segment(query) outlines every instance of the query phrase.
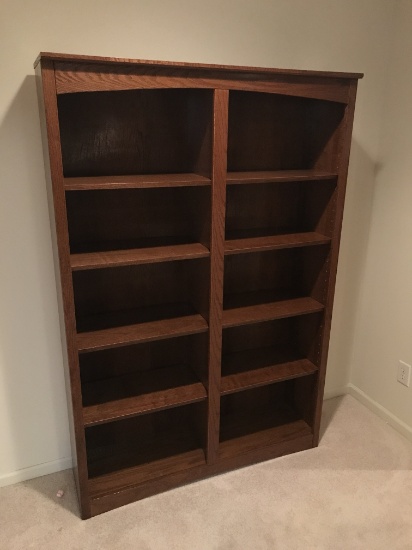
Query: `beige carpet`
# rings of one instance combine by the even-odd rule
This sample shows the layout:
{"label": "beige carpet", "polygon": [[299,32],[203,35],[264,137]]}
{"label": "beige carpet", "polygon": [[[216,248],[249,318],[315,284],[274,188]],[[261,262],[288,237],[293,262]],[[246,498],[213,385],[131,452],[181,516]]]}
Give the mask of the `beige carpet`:
{"label": "beige carpet", "polygon": [[[275,550],[279,549],[332,550],[412,550],[412,444],[351,397],[347,396],[324,403],[323,434],[319,448],[250,467],[194,484],[135,503],[86,521],[79,520],[71,471],[66,471],[0,489],[0,550],[7,550],[90,550]],[[55,495],[60,488],[65,490],[64,498],[58,499]]]}

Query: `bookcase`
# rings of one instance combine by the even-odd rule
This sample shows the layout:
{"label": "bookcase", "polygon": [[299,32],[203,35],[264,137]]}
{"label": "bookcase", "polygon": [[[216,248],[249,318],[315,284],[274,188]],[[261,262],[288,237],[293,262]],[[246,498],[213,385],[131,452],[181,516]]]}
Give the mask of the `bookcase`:
{"label": "bookcase", "polygon": [[185,483],[289,453],[306,450],[318,444],[331,318],[357,83],[361,74],[251,68],[149,61],[42,53],[35,62],[45,157],[46,174],[58,290],[75,475],[83,519]]}

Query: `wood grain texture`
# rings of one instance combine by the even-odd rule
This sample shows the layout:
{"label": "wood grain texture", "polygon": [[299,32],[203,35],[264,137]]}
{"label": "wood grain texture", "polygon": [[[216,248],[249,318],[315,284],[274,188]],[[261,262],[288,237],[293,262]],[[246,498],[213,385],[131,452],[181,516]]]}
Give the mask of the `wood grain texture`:
{"label": "wood grain texture", "polygon": [[226,185],[226,162],[228,119],[228,91],[216,90],[214,94],[213,150],[211,227],[210,286],[209,333],[208,414],[207,459],[209,465],[216,461],[218,449],[219,435],[220,374],[221,366],[222,332],[223,277],[224,257]]}
{"label": "wood grain texture", "polygon": [[199,243],[192,244],[184,244],[125,250],[111,250],[113,251],[76,254],[71,254],[70,259],[71,267],[73,271],[91,269],[95,269],[133,265],[192,259],[209,257],[210,253],[208,249]]}
{"label": "wood grain texture", "polygon": [[258,183],[270,183],[283,182],[304,181],[327,180],[332,179],[337,177],[337,173],[320,170],[310,169],[304,169],[300,170],[294,170],[254,171],[228,172],[227,177],[227,184],[232,185]]}
{"label": "wood grain texture", "polygon": [[82,424],[81,382],[75,340],[76,329],[73,290],[70,269],[68,228],[63,183],[63,170],[60,146],[60,137],[55,84],[55,78],[53,64],[46,59],[42,64],[37,66],[36,76],[43,144],[52,240],[54,252],[54,263],[58,296],[61,335],[63,346],[63,356],[67,398],[70,418],[70,433],[76,484],[80,502],[81,514],[84,519],[90,517],[90,501],[87,483],[88,472],[84,431]]}
{"label": "wood grain texture", "polygon": [[272,320],[322,311],[324,307],[323,305],[309,297],[305,297],[268,303],[264,303],[250,306],[240,307],[225,310],[223,313],[222,326],[226,328]]}
{"label": "wood grain texture", "polygon": [[245,454],[264,447],[280,444],[307,436],[311,436],[311,429],[304,421],[300,420],[279,426],[243,436],[225,441],[220,444],[219,453],[219,458],[223,460],[235,456]]}
{"label": "wood grain texture", "polygon": [[109,91],[123,91],[137,89],[168,89],[193,88],[230,90],[245,90],[295,96],[347,103],[347,87],[345,79],[322,77],[314,78],[308,75],[302,76],[287,74],[254,73],[255,79],[250,79],[251,74],[243,71],[234,72],[222,80],[221,75],[218,70],[214,71],[209,69],[177,67],[152,68],[147,66],[142,67],[134,66],[107,66],[103,64],[87,65],[72,63],[56,63],[56,78],[57,94],[64,94],[82,92]]}
{"label": "wood grain texture", "polygon": [[132,325],[80,333],[77,334],[77,349],[81,352],[102,350],[108,348],[158,340],[161,339],[205,332],[209,329],[207,323],[201,315],[186,315],[188,316],[178,318],[161,320],[144,323],[139,323]]}
{"label": "wood grain texture", "polygon": [[67,191],[102,189],[130,189],[174,187],[197,186],[211,185],[211,179],[192,173],[186,174],[160,174],[138,175],[110,176],[72,177],[64,178],[64,186]]}
{"label": "wood grain texture", "polygon": [[[227,374],[222,377],[221,388],[221,395],[224,395],[257,387],[273,383],[309,375],[317,372],[317,367],[307,359],[304,359],[285,363],[276,364],[259,368],[253,368],[253,362],[249,360],[249,366],[248,370],[232,374]],[[248,356],[252,355],[256,355],[256,350],[252,350]],[[245,353],[240,352],[235,355],[244,356]],[[269,357],[268,361],[270,364],[270,352],[268,352]],[[235,357],[229,360],[234,361]],[[242,356],[239,360],[242,361]]]}
{"label": "wood grain texture", "polygon": [[270,250],[308,246],[312,246],[329,243],[331,238],[312,232],[302,233],[280,235],[273,235],[261,237],[256,237],[225,240],[225,255]]}
{"label": "wood grain texture", "polygon": [[193,371],[183,365],[166,368],[133,373],[83,384],[83,414],[85,426],[90,426],[138,415],[166,409],[199,401],[206,399],[207,395],[205,388],[197,379]]}
{"label": "wood grain texture", "polygon": [[101,498],[102,496],[109,495],[139,484],[174,474],[180,471],[186,471],[205,464],[205,457],[204,452],[200,449],[190,451],[170,457],[153,461],[140,466],[123,469],[118,471],[93,478],[89,480],[90,493],[94,499]]}
{"label": "wood grain texture", "polygon": [[328,279],[325,314],[322,335],[320,340],[318,353],[319,361],[319,375],[318,390],[314,398],[313,408],[314,422],[314,446],[318,445],[326,373],[327,359],[332,318],[337,268],[345,198],[351,143],[357,88],[357,81],[355,80],[350,83],[349,99],[350,98],[349,104],[346,108],[345,115],[336,138],[337,143],[336,150],[340,151],[336,161],[339,171],[332,240]]}
{"label": "wood grain texture", "polygon": [[160,62],[44,53],[38,58],[39,96],[45,103],[44,135],[51,215],[54,231],[69,366],[67,370],[73,414],[72,428],[82,515],[88,517],[186,482],[317,445],[318,439],[356,89],[358,74]]}
{"label": "wood grain texture", "polygon": [[301,70],[289,69],[263,68],[225,65],[167,61],[149,60],[96,56],[45,52],[40,52],[35,61],[35,66],[40,60],[45,59],[56,61],[73,61],[77,63],[100,63],[121,64],[144,65],[152,67],[173,67],[193,69],[199,68],[204,69],[218,69],[224,72],[230,71],[257,72],[276,74],[300,76],[332,77],[341,78],[356,79],[364,77],[362,73],[337,72],[325,71]]}

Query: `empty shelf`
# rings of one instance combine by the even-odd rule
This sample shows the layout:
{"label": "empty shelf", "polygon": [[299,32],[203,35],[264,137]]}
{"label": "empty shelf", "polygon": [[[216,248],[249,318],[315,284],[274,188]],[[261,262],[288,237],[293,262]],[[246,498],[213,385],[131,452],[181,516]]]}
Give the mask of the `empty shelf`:
{"label": "empty shelf", "polygon": [[79,270],[94,269],[151,263],[180,260],[194,259],[207,257],[211,254],[206,247],[199,243],[194,243],[190,244],[181,244],[124,250],[104,251],[76,254],[71,254],[70,258],[72,270],[76,271]]}
{"label": "empty shelf", "polygon": [[[312,431],[309,425],[302,420],[296,420],[272,428],[266,429],[245,435],[228,439],[220,443],[219,450],[219,459],[224,459],[247,453],[253,450],[276,444],[280,444],[292,440],[312,435]],[[225,435],[231,435],[229,430]]]}
{"label": "empty shelf", "polygon": [[76,177],[64,178],[64,184],[65,190],[71,191],[106,189],[149,188],[164,187],[206,186],[211,184],[211,180],[203,176],[193,173],[184,173],[182,174],[160,174],[138,175],[110,176]]}
{"label": "empty shelf", "polygon": [[159,410],[203,400],[207,395],[205,388],[198,380],[195,374],[187,366],[175,366],[167,368],[145,371],[88,383],[83,385],[82,391],[83,397],[83,411],[84,425],[89,426],[104,423]]}
{"label": "empty shelf", "polygon": [[174,337],[200,333],[208,331],[208,325],[204,318],[198,314],[174,318],[164,319],[105,329],[79,333],[77,335],[77,344],[79,352],[95,351],[112,347],[117,347],[125,345],[158,340],[170,337]]}
{"label": "empty shelf", "polygon": [[281,182],[296,181],[300,181],[325,180],[329,180],[337,177],[337,173],[313,169],[306,170],[292,170],[270,171],[262,171],[228,172],[227,177],[227,184],[244,184]]}
{"label": "empty shelf", "polygon": [[278,235],[273,235],[247,238],[229,239],[225,241],[225,255],[278,249],[311,246],[330,243],[330,238],[315,232],[306,232],[304,233],[297,233]]}
{"label": "empty shelf", "polygon": [[310,375],[316,372],[317,368],[312,362],[307,359],[300,359],[283,362],[279,362],[279,352],[272,348],[265,348],[261,349],[251,349],[229,354],[223,357],[222,372],[227,374],[222,374],[221,389],[221,394],[224,395],[260,386],[300,377]]}
{"label": "empty shelf", "polygon": [[322,304],[309,297],[297,298],[235,308],[224,310],[222,324],[224,328],[238,326],[300,315],[321,311],[325,308]]}

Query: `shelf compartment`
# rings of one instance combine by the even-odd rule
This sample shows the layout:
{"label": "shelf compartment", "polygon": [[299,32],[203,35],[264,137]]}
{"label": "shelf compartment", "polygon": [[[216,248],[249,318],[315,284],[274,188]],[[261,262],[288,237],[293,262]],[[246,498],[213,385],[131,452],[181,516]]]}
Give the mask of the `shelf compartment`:
{"label": "shelf compartment", "polygon": [[[309,245],[312,240],[318,241],[322,236],[325,243],[333,236],[337,194],[336,179],[328,179],[321,182],[312,180],[300,181],[281,182],[276,185],[268,183],[229,186],[227,191],[225,237],[227,242],[236,239],[279,238],[281,245],[287,244],[282,239],[291,239],[293,243],[303,241],[307,238]],[[272,245],[277,245],[276,239]]]}
{"label": "shelf compartment", "polygon": [[[236,357],[231,357],[229,361],[237,361],[239,367],[239,362],[249,360],[248,366],[247,370],[233,374],[222,376],[221,389],[221,394],[224,395],[257,387],[313,374],[317,371],[317,367],[313,363],[307,359],[303,359],[281,363],[277,362],[278,351],[274,348],[269,348],[262,350],[250,350],[247,352],[238,352]],[[252,363],[263,359],[263,362],[273,363],[274,365],[258,368]]]}
{"label": "shelf compartment", "polygon": [[248,254],[235,254],[225,256],[223,311],[223,327],[228,327],[321,311],[325,305],[330,249],[330,245],[318,245],[316,246],[259,251]]}
{"label": "shelf compartment", "polygon": [[248,325],[243,325],[225,329],[223,333],[222,345],[221,384],[221,391],[223,395],[271,384],[285,380],[311,375],[317,372],[321,342],[321,331],[323,315],[319,312]]}
{"label": "shelf compartment", "polygon": [[243,454],[254,451],[257,449],[283,443],[312,435],[312,429],[302,420],[296,420],[289,423],[250,434],[225,441],[220,444],[219,453],[219,459],[224,460]]}
{"label": "shelf compartment", "polygon": [[79,333],[77,335],[77,343],[78,351],[82,352],[102,350],[108,348],[122,346],[144,342],[154,341],[162,339],[201,333],[208,331],[208,324],[200,314],[195,315],[188,315],[181,317],[157,320],[158,321],[145,322],[105,329]]}
{"label": "shelf compartment", "polygon": [[71,254],[70,259],[71,267],[73,271],[79,270],[94,269],[151,263],[191,259],[210,257],[210,252],[206,247],[199,243],[181,244],[132,249],[85,253],[81,254]]}
{"label": "shelf compartment", "polygon": [[73,280],[77,333],[77,340],[79,351],[88,351],[130,344],[204,332],[208,330],[207,320],[209,292],[207,280],[202,274],[207,273],[209,269],[208,258],[120,267],[108,269],[73,271]]}
{"label": "shelf compartment", "polygon": [[194,173],[184,173],[182,174],[159,174],[112,176],[68,177],[64,178],[64,187],[66,191],[104,190],[109,189],[145,189],[175,187],[210,186],[211,182],[210,178]]}
{"label": "shelf compartment", "polygon": [[174,473],[174,472],[205,464],[204,443],[206,428],[206,411],[204,402],[187,405],[106,424],[86,428],[86,442],[88,459],[89,487],[93,497]]}
{"label": "shelf compartment", "polygon": [[[312,433],[311,425],[313,420],[315,380],[313,375],[289,380],[270,385],[247,390],[239,393],[234,393],[222,396],[221,401],[220,445],[219,454],[221,459],[243,454],[258,448],[275,444],[306,436]],[[303,404],[299,398],[303,393],[307,399]]]}
{"label": "shelf compartment", "polygon": [[338,164],[338,152],[339,130],[345,114],[345,106],[334,102],[275,94],[230,90],[229,96],[228,153],[228,172],[268,172],[279,171],[322,170],[328,173],[335,172]]}
{"label": "shelf compartment", "polygon": [[[127,262],[154,261],[161,260],[163,256],[174,255],[179,259],[184,251],[198,256],[206,254],[202,246],[208,249],[210,241],[210,189],[205,187],[180,187],[160,189],[91,190],[86,193],[79,191],[66,192],[66,201],[69,231],[70,251],[72,255],[102,252],[110,252],[109,261],[117,251],[120,257],[114,259],[122,266],[124,258]],[[179,245],[193,245],[193,247],[169,248]],[[135,249],[143,249],[141,259]],[[153,248],[165,248],[165,250],[147,250]],[[126,256],[128,254],[132,255],[131,259]]]}
{"label": "shelf compartment", "polygon": [[262,170],[238,172],[227,172],[227,184],[230,185],[253,184],[291,182],[304,181],[317,181],[332,180],[337,178],[337,172],[314,169],[308,169],[304,170],[282,170],[262,171]]}
{"label": "shelf compartment", "polygon": [[189,367],[182,365],[157,370],[134,373],[98,381],[90,382],[82,386],[83,404],[83,416],[85,426],[89,426],[147,413],[204,400],[207,396],[206,389]]}
{"label": "shelf compartment", "polygon": [[207,177],[211,175],[211,154],[213,111],[213,90],[180,88],[182,89],[159,89],[77,93],[62,94],[57,97],[64,177],[71,178],[144,175],[140,182],[150,183],[149,175],[154,175],[154,185],[163,179],[157,174],[166,174],[162,182],[170,181],[169,174],[191,174],[201,174]]}
{"label": "shelf compartment", "polygon": [[[279,300],[275,302],[270,302],[224,310],[223,315],[222,324],[223,328],[227,328],[242,325],[284,318],[318,312],[324,309],[324,305],[309,297],[301,297],[287,300]],[[240,299],[243,300],[245,296],[241,296]]]}
{"label": "shelf compartment", "polygon": [[232,234],[230,236],[231,238],[225,241],[225,255],[235,254],[278,249],[311,246],[330,243],[331,238],[315,232],[307,232],[305,233],[298,233],[278,235],[270,235],[253,237],[237,238]]}

